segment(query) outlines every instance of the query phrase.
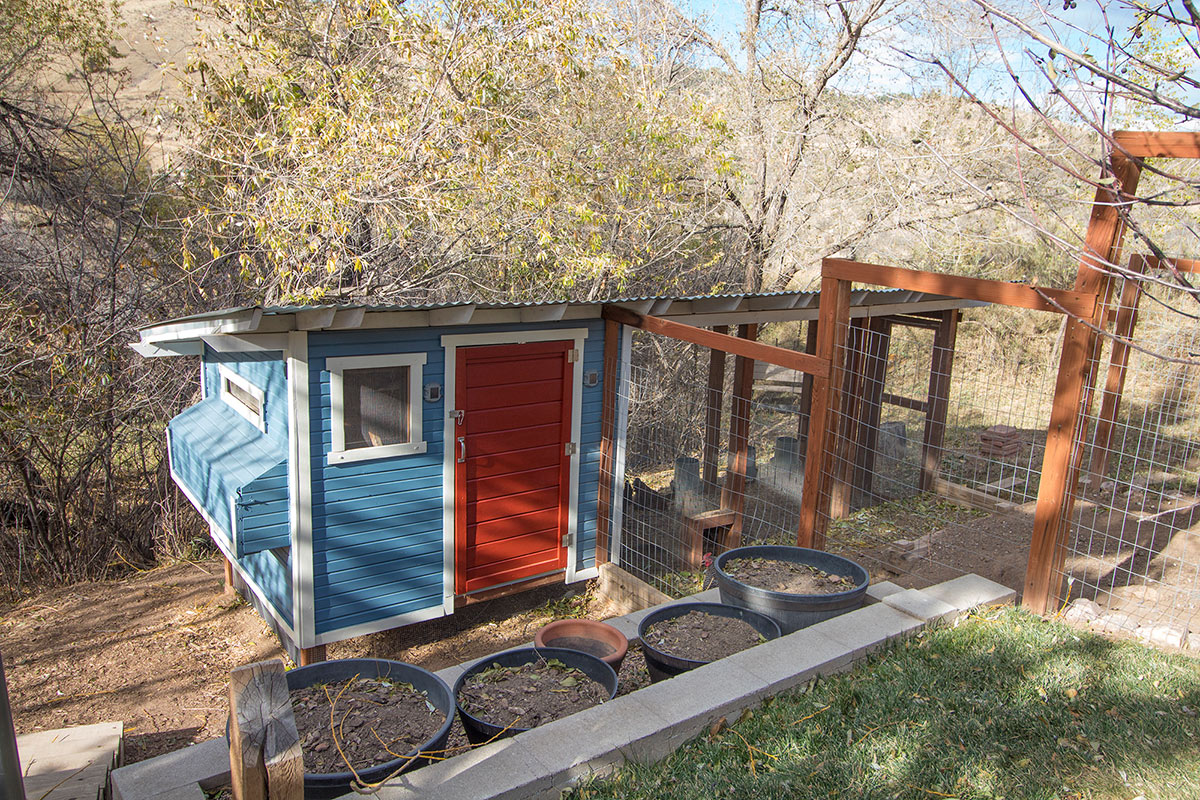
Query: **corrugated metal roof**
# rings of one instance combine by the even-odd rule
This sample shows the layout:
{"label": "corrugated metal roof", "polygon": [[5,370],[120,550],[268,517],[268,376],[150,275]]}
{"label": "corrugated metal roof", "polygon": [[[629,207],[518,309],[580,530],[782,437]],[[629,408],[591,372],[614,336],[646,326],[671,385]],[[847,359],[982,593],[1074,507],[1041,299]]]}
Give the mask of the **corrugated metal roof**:
{"label": "corrugated metal roof", "polygon": [[[517,302],[513,301],[492,302],[462,301],[437,303],[383,304],[353,303],[263,306],[260,310],[264,316],[275,316],[309,312],[332,311],[361,311],[365,313],[378,313],[435,310],[472,307],[479,310],[523,309],[560,306],[575,307],[597,306],[606,304],[651,305],[682,303],[705,303],[716,304],[722,301],[747,302],[749,310],[764,310],[814,307],[820,292],[777,291],[761,293],[735,293],[679,296],[653,295],[601,299],[593,301],[572,301],[558,300]],[[914,296],[930,299],[937,297],[900,289],[883,289],[879,290],[857,290],[852,293],[852,306],[858,306],[906,302]],[[259,309],[252,306],[241,306],[186,316],[140,326],[138,331],[183,323],[214,320]]]}

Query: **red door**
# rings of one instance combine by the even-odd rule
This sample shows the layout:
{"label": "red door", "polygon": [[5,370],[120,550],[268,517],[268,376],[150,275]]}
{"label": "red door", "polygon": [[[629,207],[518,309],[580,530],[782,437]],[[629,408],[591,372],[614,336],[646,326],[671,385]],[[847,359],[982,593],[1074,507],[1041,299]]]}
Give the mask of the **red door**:
{"label": "red door", "polygon": [[456,593],[465,594],[566,568],[564,534],[568,533],[570,458],[565,449],[571,434],[572,366],[568,357],[573,341],[559,341],[529,344],[457,348],[455,408],[465,413],[455,427],[456,489]]}

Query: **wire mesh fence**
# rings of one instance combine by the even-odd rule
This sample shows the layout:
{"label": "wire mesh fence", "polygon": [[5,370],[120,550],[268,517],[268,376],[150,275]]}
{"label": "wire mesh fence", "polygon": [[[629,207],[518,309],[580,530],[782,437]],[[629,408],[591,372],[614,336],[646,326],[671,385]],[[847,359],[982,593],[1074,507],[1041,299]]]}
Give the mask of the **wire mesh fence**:
{"label": "wire mesh fence", "polygon": [[[1020,590],[1024,583],[1062,341],[1063,319],[1055,314],[994,306],[942,313],[855,320],[843,337],[834,384],[841,396],[831,417],[823,493],[818,504],[826,533],[825,548],[863,564],[874,578],[919,587],[972,571]],[[622,526],[614,557],[628,570],[676,597],[702,587],[711,555],[736,544],[795,543],[800,520],[811,395],[803,374],[759,363],[746,402],[738,403],[738,359],[638,330],[623,401],[628,409]],[[1103,397],[1097,393],[1086,418],[1089,440],[1080,457],[1085,477],[1071,525],[1065,571],[1073,597],[1097,601],[1101,626],[1110,624],[1116,611],[1133,617],[1131,627],[1173,624],[1186,635],[1196,608],[1200,566],[1199,422],[1193,406],[1200,368],[1136,352],[1129,360],[1125,401],[1103,446],[1108,455],[1103,477],[1086,477],[1095,456]],[[1156,352],[1200,352],[1200,326],[1150,314],[1137,334]],[[800,351],[810,342],[812,322],[766,324],[758,333],[759,340]],[[1103,384],[1112,347],[1102,348],[1096,373]],[[735,468],[741,440],[747,455],[743,485]]]}

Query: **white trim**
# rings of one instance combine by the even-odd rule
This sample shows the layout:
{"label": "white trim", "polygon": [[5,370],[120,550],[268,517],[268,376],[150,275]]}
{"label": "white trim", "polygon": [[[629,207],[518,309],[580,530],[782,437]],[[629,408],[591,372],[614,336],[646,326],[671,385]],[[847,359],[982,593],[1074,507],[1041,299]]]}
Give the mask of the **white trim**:
{"label": "white trim", "polygon": [[[258,583],[242,569],[236,557],[232,555],[230,548],[223,535],[212,535],[221,533],[220,527],[177,474],[169,457],[169,476],[210,526],[210,538],[233,567],[247,587],[255,594],[261,605],[270,615],[280,630],[286,633],[293,643],[297,642],[296,629],[285,622],[273,605],[266,597],[266,593]],[[168,453],[170,453],[169,430],[168,428]],[[293,599],[295,596],[295,584],[293,580]]]}
{"label": "white trim", "polygon": [[[218,363],[219,383],[219,397],[231,408],[262,432],[266,434],[266,420],[265,393],[262,389],[234,371],[224,364]],[[251,409],[241,399],[227,391],[227,383],[234,385],[252,396],[258,402],[258,410]]]}
{"label": "white trim", "polygon": [[293,637],[297,646],[303,649],[314,646],[315,624],[312,501],[312,487],[308,344],[308,332],[288,333],[288,346],[285,352],[287,373],[288,415],[288,469],[289,519],[292,549],[291,560],[293,615],[299,636]]}
{"label": "white trim", "polygon": [[575,572],[572,580],[565,582],[569,583],[592,579],[599,577],[599,568],[594,566],[585,569],[579,570]]}
{"label": "white trim", "polygon": [[[585,341],[588,336],[587,328],[564,328],[467,334],[449,334],[441,336],[440,340],[445,352],[444,397],[445,413],[443,443],[443,606],[447,615],[453,613],[455,592],[455,419],[453,406],[456,396],[456,349],[462,347],[572,340],[581,357],[571,365],[573,376],[571,439],[578,444],[581,439],[583,359]],[[570,502],[568,514],[568,534],[567,571],[569,581],[573,575],[577,532],[578,479],[581,448],[577,447],[570,464]]]}
{"label": "white trim", "polygon": [[226,334],[201,336],[201,341],[217,352],[228,353],[246,353],[277,352],[286,349],[289,334],[283,333],[259,334],[238,335]]}
{"label": "white trim", "polygon": [[619,567],[623,525],[624,483],[629,414],[629,389],[631,377],[631,344],[633,328],[621,324],[620,363],[617,394],[616,419],[614,429],[615,451],[613,464],[612,487],[612,503],[611,526],[609,540],[609,561]]}
{"label": "white trim", "polygon": [[314,637],[314,646],[332,643],[355,637],[441,617],[447,615],[441,604],[423,609],[398,615],[383,619],[341,628],[319,634]]}
{"label": "white trim", "polygon": [[162,357],[193,356],[202,354],[204,345],[201,341],[189,342],[165,343],[161,345],[138,342],[131,343],[129,347],[142,356],[149,358]]}
{"label": "white trim", "polygon": [[233,311],[223,316],[212,317],[205,319],[162,324],[142,329],[139,333],[141,342],[151,344],[202,338],[205,335],[252,332],[258,328],[263,316],[263,309],[255,307]]}
{"label": "white trim", "polygon": [[[427,452],[427,444],[424,440],[422,422],[422,398],[423,368],[427,360],[426,353],[399,353],[395,354],[328,358],[325,369],[329,373],[331,408],[331,448],[327,455],[327,464],[337,464]],[[343,372],[347,370],[381,368],[406,366],[409,370],[408,404],[406,411],[408,416],[409,442],[369,447],[345,448]]]}

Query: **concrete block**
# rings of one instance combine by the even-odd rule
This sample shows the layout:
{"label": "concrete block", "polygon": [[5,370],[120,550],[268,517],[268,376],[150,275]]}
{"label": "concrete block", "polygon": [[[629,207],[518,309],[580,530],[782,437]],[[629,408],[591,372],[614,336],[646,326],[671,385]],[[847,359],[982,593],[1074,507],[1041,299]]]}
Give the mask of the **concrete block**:
{"label": "concrete block", "polygon": [[155,798],[173,789],[197,782],[202,788],[209,789],[228,783],[230,779],[228,743],[222,738],[217,738],[134,764],[114,770],[110,776],[114,800],[141,800],[145,798]]}
{"label": "concrete block", "polygon": [[854,661],[898,637],[912,632],[924,626],[922,621],[895,609],[885,603],[878,603],[825,621],[804,630],[818,632],[843,645],[848,657]]}
{"label": "concrete block", "polygon": [[822,632],[806,628],[735,654],[723,660],[740,667],[762,679],[767,685],[767,693],[774,695],[801,684],[817,675],[833,675],[850,667],[852,659],[846,645],[831,638]]}
{"label": "concrete block", "polygon": [[983,605],[1008,604],[1015,601],[1016,592],[1010,588],[972,573],[926,588],[923,592],[963,612],[975,607]]}
{"label": "concrete block", "polygon": [[876,601],[881,601],[886,597],[903,591],[902,587],[890,581],[882,581],[875,583],[871,583],[868,587],[866,594],[869,599]]}
{"label": "concrete block", "polygon": [[882,603],[901,612],[927,623],[935,623],[947,617],[955,616],[959,610],[955,607],[921,590],[913,589],[907,589],[884,598]]}
{"label": "concrete block", "polygon": [[[553,789],[551,778],[554,770],[533,757],[518,736],[495,742],[452,758],[397,777],[374,796],[382,800],[518,800],[525,800]],[[361,800],[361,796],[351,793],[343,796],[343,800]]]}
{"label": "concrete block", "polygon": [[[551,769],[550,780],[555,787],[569,785],[589,776],[606,774],[624,761],[652,747],[651,739],[660,735],[667,723],[645,705],[640,692],[616,699],[520,734],[519,739],[537,761],[549,765]],[[657,684],[642,691],[653,692],[662,684]]]}
{"label": "concrete block", "polygon": [[662,758],[722,717],[736,716],[744,709],[758,705],[770,692],[766,681],[726,658],[645,688],[630,697],[637,697],[644,708],[663,720],[664,728],[659,734],[640,741],[627,755],[631,760],[646,762]]}

